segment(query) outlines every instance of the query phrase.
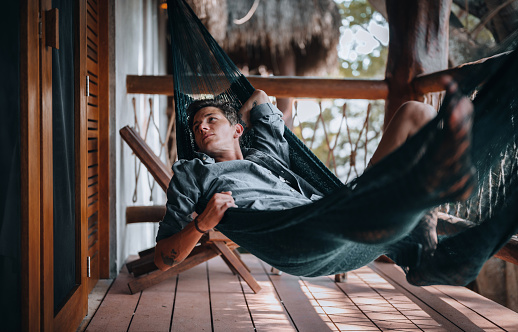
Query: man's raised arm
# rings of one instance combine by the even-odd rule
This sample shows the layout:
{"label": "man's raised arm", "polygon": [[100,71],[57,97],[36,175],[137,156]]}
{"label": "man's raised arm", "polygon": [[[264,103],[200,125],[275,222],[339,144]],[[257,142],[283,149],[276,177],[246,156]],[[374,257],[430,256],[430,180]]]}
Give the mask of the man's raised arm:
{"label": "man's raised arm", "polygon": [[270,102],[268,95],[264,91],[260,90],[255,90],[251,97],[245,102],[239,111],[242,119],[246,126],[246,130],[250,129],[252,125],[250,118],[250,112],[255,106],[266,103]]}
{"label": "man's raised arm", "polygon": [[263,90],[256,90],[239,111],[246,124],[247,129],[254,128],[254,135],[251,147],[266,153],[271,156],[284,163],[286,167],[290,167],[289,146],[284,136],[285,125],[282,119],[283,114],[278,108],[271,104],[268,96]]}

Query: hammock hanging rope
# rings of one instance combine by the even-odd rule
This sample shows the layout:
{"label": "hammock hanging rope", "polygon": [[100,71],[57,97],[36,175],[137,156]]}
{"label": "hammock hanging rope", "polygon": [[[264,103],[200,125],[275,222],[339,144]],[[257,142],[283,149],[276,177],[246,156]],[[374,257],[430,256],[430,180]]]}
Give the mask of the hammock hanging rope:
{"label": "hammock hanging rope", "polygon": [[[445,99],[437,117],[393,153],[348,184],[342,184],[291,131],[285,129],[285,137],[290,146],[291,169],[327,196],[315,203],[283,211],[262,211],[234,208],[228,210],[217,229],[235,242],[269,264],[283,271],[296,275],[312,276],[336,274],[363,266],[384,253],[394,258],[401,249],[411,250],[415,243],[405,243],[405,238],[426,211],[440,204],[448,203],[454,196],[450,189],[459,183],[446,181],[432,193],[422,184],[433,169],[437,152],[444,140],[443,119],[448,115],[449,101]],[[517,141],[518,88],[512,83],[518,74],[517,54],[513,52],[503,66],[480,71],[458,83],[465,94],[479,90],[474,102],[475,110],[471,159],[476,169],[477,189],[467,205],[476,206],[478,213],[477,226],[454,235],[442,237],[436,253],[437,257],[457,255],[453,261],[445,259],[443,265],[428,262],[427,269],[446,271],[459,266],[461,262],[470,261],[463,276],[460,280],[442,279],[426,271],[427,277],[422,277],[419,270],[410,275],[415,284],[446,283],[463,284],[476,275],[483,262],[496,252],[517,231]],[[194,159],[194,145],[185,110],[194,99],[221,99],[233,103],[238,109],[255,90],[208,32],[184,0],[168,0],[168,9],[171,37],[178,152],[180,159]],[[496,193],[487,199],[487,178],[497,173],[500,187],[490,186]],[[244,142],[253,140],[253,129]]]}

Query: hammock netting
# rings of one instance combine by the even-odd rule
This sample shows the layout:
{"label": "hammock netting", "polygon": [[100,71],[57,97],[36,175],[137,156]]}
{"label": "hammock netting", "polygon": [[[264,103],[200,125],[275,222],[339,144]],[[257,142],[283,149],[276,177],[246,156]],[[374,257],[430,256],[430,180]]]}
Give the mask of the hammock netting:
{"label": "hammock netting", "polygon": [[[474,181],[463,183],[456,177],[444,176],[439,184],[430,188],[430,177],[445,146],[446,136],[444,122],[459,96],[447,94],[436,117],[402,146],[349,183],[344,184],[289,130],[285,128],[285,137],[290,146],[291,169],[324,194],[324,198],[311,204],[282,211],[261,211],[239,208],[230,208],[217,228],[233,241],[269,264],[290,274],[308,276],[330,275],[358,268],[385,254],[397,261],[401,250],[414,251],[416,244],[408,240],[408,235],[427,211],[442,204],[447,209],[461,210],[473,224],[468,227],[445,227],[451,231],[440,237],[434,260],[421,262],[422,270],[416,270],[411,277],[415,284],[449,283],[454,284],[465,284],[475,277],[483,263],[500,249],[518,229],[517,156],[517,138],[518,86],[514,83],[518,73],[518,55],[513,52],[505,56],[506,62],[484,67],[459,82],[460,90],[467,95],[475,94],[472,143],[465,172],[475,169]],[[182,159],[194,159],[194,140],[188,126],[186,110],[194,99],[224,99],[239,108],[255,90],[215,41],[184,0],[168,0],[168,10],[171,37],[178,155]],[[476,185],[474,193],[466,202],[455,202],[456,193],[471,185]],[[443,278],[441,273],[451,274],[453,268],[458,279]],[[243,144],[253,140],[253,130],[249,130]]]}

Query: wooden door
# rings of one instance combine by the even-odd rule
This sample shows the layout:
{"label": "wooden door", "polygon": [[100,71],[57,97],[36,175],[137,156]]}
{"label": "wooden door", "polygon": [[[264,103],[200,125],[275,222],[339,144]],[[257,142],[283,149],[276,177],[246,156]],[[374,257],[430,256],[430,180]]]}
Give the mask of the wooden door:
{"label": "wooden door", "polygon": [[[86,95],[86,63],[80,56],[86,52],[86,42],[85,29],[86,25],[84,1],[50,0],[41,0],[48,6],[57,7],[59,11],[59,49],[53,52],[53,62],[42,63],[43,68],[50,66],[53,78],[50,82],[52,86],[53,137],[54,201],[54,214],[52,230],[47,224],[44,228],[53,239],[52,253],[53,263],[51,281],[54,287],[52,309],[52,316],[50,312],[50,308],[46,308],[45,319],[53,318],[43,330],[64,331],[75,330],[87,313],[88,297],[87,262],[87,201],[87,183],[86,178],[87,168]],[[48,85],[42,82],[42,91],[48,89]],[[50,269],[46,263],[43,268]]]}
{"label": "wooden door", "polygon": [[75,35],[75,166],[76,246],[76,279],[77,285],[70,297],[55,315],[54,330],[72,330],[76,328],[87,312],[87,296],[96,284],[100,277],[109,278],[109,268],[108,254],[109,205],[108,174],[109,170],[108,157],[109,153],[108,99],[108,82],[107,1],[91,0],[76,0],[75,5],[75,25],[78,29]]}
{"label": "wooden door", "polygon": [[[21,0],[20,55],[21,203],[21,286],[22,331],[75,331],[87,312],[88,293],[100,277],[109,278],[108,245],[108,204],[109,200],[108,177],[108,66],[107,15],[108,1],[66,0]],[[68,176],[60,172],[58,167],[66,159]],[[56,115],[68,117],[68,122],[56,125]],[[92,76],[91,94],[87,97],[87,76]],[[64,215],[59,204],[67,204],[72,212]],[[61,149],[60,137],[66,137],[68,141],[66,148]],[[93,278],[89,282],[87,263],[89,255],[91,263],[90,274]],[[99,23],[87,28],[87,20]],[[64,182],[67,193],[60,192]],[[60,247],[64,241],[70,241],[66,247]],[[65,260],[62,252],[71,253]],[[63,273],[68,273],[68,277],[63,280]],[[52,8],[61,7],[61,12]],[[66,30],[68,35],[59,34]]]}

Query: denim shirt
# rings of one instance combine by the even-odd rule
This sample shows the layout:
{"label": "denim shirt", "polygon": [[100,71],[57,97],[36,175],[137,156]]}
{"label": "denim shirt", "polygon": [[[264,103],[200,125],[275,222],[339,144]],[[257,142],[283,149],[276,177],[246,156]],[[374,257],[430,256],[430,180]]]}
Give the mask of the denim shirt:
{"label": "denim shirt", "polygon": [[259,105],[251,110],[251,123],[255,131],[254,140],[250,149],[243,149],[244,160],[237,160],[217,162],[212,158],[205,154],[198,152],[193,160],[180,160],[173,165],[174,174],[167,191],[166,213],[160,224],[156,241],[169,237],[182,230],[192,219],[192,212],[204,209],[198,204],[206,204],[214,194],[224,191],[231,191],[236,205],[240,208],[249,208],[261,210],[281,210],[307,204],[321,197],[321,194],[305,181],[290,170],[289,147],[283,136],[284,132],[284,123],[282,119],[282,113],[272,104],[268,103]]}

